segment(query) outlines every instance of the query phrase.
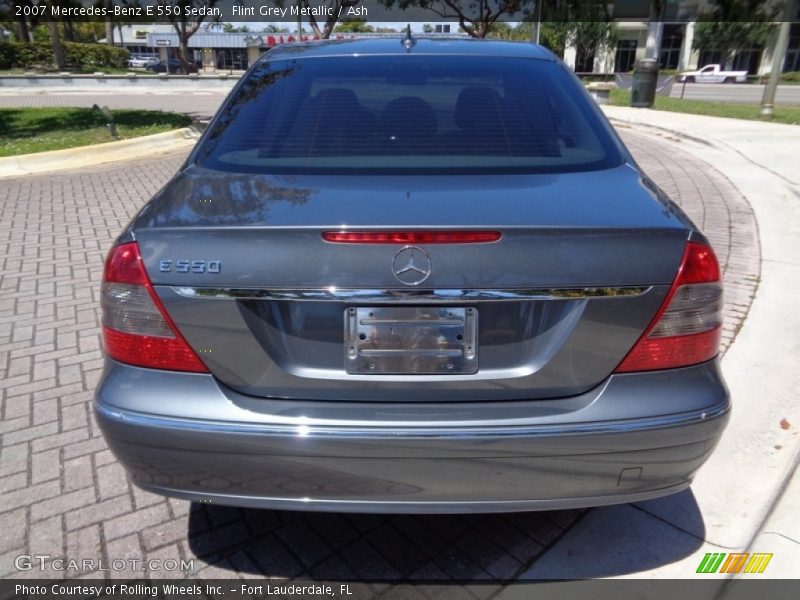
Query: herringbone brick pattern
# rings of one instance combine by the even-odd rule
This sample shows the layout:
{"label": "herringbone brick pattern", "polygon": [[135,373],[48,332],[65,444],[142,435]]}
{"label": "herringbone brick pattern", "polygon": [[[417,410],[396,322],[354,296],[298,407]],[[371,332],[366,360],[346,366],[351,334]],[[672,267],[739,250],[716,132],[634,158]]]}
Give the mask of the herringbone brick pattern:
{"label": "herringbone brick pattern", "polygon": [[[521,572],[584,513],[577,511],[499,515],[422,517],[310,514],[200,506],[148,494],[133,487],[103,442],[91,415],[91,396],[103,364],[99,338],[98,293],[104,254],[127,221],[179,166],[184,154],[171,154],[131,163],[83,171],[0,181],[0,553],[0,576],[26,577],[249,576],[393,579],[403,577],[433,579],[467,578],[508,579]],[[757,228],[746,202],[720,173],[676,150],[674,145],[626,132],[625,139],[651,175],[704,227],[725,265],[728,292],[726,342],[730,342],[749,305],[758,276]],[[57,557],[102,559],[107,566],[115,559],[129,558],[141,561],[194,559],[194,573],[143,572],[132,566],[122,571],[15,570],[15,556],[45,554]],[[485,588],[487,596],[497,589]]]}
{"label": "herringbone brick pattern", "polygon": [[679,150],[680,140],[665,134],[663,141],[651,135],[645,137],[622,129],[625,141],[636,159],[650,176],[691,218],[704,233],[715,249],[724,275],[724,319],[722,345],[723,352],[729,347],[745,318],[755,294],[760,275],[760,246],[757,223],[749,203],[724,175],[706,163],[693,159]]}

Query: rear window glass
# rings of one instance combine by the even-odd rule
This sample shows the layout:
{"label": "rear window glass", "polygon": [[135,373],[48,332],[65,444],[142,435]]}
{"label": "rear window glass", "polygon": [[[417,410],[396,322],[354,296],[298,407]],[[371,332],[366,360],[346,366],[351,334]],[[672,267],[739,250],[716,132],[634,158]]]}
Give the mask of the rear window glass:
{"label": "rear window glass", "polygon": [[622,158],[574,78],[553,62],[528,59],[463,56],[408,55],[388,56],[330,57],[267,61],[252,71],[225,106],[199,149],[199,163],[218,170],[269,173],[445,171],[466,172],[555,172],[593,170],[618,166]]}

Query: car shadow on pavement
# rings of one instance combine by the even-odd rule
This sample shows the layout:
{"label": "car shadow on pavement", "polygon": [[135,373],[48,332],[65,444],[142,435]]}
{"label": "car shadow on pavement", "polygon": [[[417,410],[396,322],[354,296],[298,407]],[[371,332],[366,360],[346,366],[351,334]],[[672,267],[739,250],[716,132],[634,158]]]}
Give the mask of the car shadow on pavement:
{"label": "car shadow on pavement", "polygon": [[[677,494],[652,501],[596,508],[588,512],[577,526],[563,536],[557,546],[540,559],[523,575],[522,579],[588,579],[632,575],[677,562],[694,553],[703,544],[706,533],[704,521],[691,488]],[[693,576],[696,565],[692,565],[684,576]]]}
{"label": "car shadow on pavement", "polygon": [[[197,560],[198,577],[225,577],[227,572],[286,578],[377,581],[426,580],[495,580],[600,577],[630,573],[673,562],[693,552],[700,545],[705,529],[692,493],[687,491],[666,499],[682,517],[681,522],[691,524],[688,534],[668,535],[674,527],[661,521],[648,538],[640,520],[659,520],[633,504],[597,509],[479,515],[382,515],[290,512],[192,504],[189,518],[189,548]],[[579,545],[572,549],[570,529],[581,520]],[[556,563],[543,575],[538,574],[539,562]],[[588,522],[599,527],[596,535],[584,532]],[[546,552],[561,539],[562,543]]]}

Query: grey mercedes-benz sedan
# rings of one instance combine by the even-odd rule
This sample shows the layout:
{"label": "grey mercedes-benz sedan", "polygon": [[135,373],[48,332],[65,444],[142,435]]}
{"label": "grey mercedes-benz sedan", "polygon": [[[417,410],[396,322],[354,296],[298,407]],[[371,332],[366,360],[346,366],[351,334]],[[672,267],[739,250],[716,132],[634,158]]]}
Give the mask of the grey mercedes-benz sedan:
{"label": "grey mercedes-benz sedan", "polygon": [[301,44],[274,49],[250,69],[230,95],[181,169],[129,224],[107,256],[102,289],[103,330],[107,364],[94,401],[97,418],[111,448],[138,486],[157,493],[203,502],[286,509],[368,512],[486,512],[579,507],[644,500],[684,490],[712,451],[728,419],[729,399],[717,365],[722,291],[718,264],[707,239],[640,169],[574,75],[550,53],[534,45],[481,41],[400,38]]}

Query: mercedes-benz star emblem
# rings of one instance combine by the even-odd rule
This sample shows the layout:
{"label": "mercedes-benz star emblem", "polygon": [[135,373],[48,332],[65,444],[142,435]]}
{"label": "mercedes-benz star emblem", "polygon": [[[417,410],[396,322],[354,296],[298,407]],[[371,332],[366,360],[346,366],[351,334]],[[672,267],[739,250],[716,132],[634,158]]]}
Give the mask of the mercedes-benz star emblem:
{"label": "mercedes-benz star emblem", "polygon": [[406,285],[418,285],[426,280],[431,275],[431,261],[429,256],[425,250],[415,246],[407,246],[396,253],[392,265],[392,270],[396,279]]}

